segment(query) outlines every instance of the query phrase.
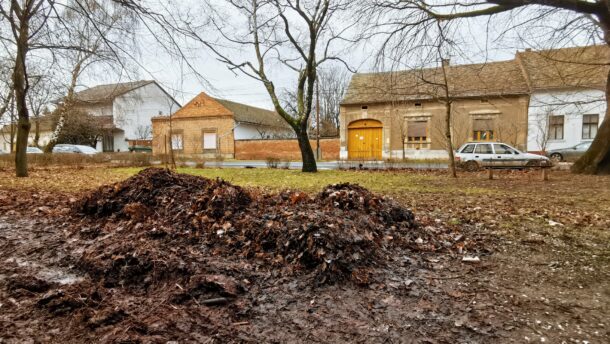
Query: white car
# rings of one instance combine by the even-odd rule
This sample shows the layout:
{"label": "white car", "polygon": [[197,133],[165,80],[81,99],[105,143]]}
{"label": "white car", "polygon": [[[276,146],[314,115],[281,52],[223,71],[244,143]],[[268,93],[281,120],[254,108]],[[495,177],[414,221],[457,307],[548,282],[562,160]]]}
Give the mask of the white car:
{"label": "white car", "polygon": [[44,153],[40,148],[31,146],[28,146],[26,150],[26,153],[29,154],[42,154]]}
{"label": "white car", "polygon": [[75,153],[80,154],[91,155],[99,153],[97,150],[89,146],[82,145],[64,144],[58,144],[53,147],[52,153]]}
{"label": "white car", "polygon": [[513,168],[541,166],[552,166],[549,158],[540,155],[522,152],[509,145],[504,143],[477,142],[465,143],[455,154],[456,162],[467,171],[476,171],[482,167],[501,168]]}

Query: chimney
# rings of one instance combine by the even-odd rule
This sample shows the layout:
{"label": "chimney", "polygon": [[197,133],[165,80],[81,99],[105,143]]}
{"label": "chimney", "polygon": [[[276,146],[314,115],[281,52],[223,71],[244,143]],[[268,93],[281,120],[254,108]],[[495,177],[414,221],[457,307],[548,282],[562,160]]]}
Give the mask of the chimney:
{"label": "chimney", "polygon": [[450,60],[449,58],[446,58],[442,59],[442,66],[444,67],[448,67],[450,64]]}
{"label": "chimney", "polygon": [[525,51],[527,52],[531,52],[531,48],[526,48]]}

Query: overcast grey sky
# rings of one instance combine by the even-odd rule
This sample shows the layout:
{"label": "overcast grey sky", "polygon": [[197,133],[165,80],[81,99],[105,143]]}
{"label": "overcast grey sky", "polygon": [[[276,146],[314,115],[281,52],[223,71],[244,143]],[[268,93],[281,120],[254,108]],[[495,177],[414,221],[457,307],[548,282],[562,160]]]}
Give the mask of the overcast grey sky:
{"label": "overcast grey sky", "polygon": [[[205,83],[178,59],[169,56],[155,41],[150,32],[142,28],[141,37],[139,79],[156,79],[184,105],[197,94],[203,91],[215,96],[265,108],[272,108],[269,96],[260,82],[240,73],[231,71],[200,44],[185,41],[184,46],[189,55],[189,61],[198,73],[205,78]],[[486,18],[463,21],[459,24],[460,46],[461,53],[457,56],[452,57],[452,63],[475,63],[488,61],[512,59],[516,50],[538,44],[543,47],[545,41],[524,43],[523,39],[528,40],[527,35],[534,36],[526,31],[502,36],[501,40],[497,39],[504,29],[498,22],[508,22],[512,17],[500,18],[490,26]],[[352,67],[360,72],[378,71],[373,58],[379,46],[381,39],[373,39],[367,43],[343,52],[342,56]],[[205,12],[199,0],[186,0],[178,3],[172,2],[171,11],[188,14],[191,19],[204,18]],[[278,88],[293,87],[295,75],[275,64],[269,68],[271,78]],[[114,82],[102,76],[98,75],[86,81],[89,86],[103,82]],[[221,8],[227,8],[227,22],[238,20],[228,8],[222,6],[223,0],[211,0],[216,4],[221,4]],[[232,51],[232,57],[237,59],[245,57],[247,52]],[[202,33],[207,38],[214,39],[214,32]],[[160,0],[162,4],[169,2]],[[537,28],[541,33],[543,28]]]}

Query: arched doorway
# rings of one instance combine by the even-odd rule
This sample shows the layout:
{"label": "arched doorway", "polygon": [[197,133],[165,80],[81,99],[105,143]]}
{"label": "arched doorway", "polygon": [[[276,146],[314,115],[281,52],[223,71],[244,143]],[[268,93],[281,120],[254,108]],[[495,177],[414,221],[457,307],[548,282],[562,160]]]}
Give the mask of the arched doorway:
{"label": "arched doorway", "polygon": [[351,122],[348,126],[348,138],[347,142],[348,146],[348,159],[382,160],[382,123],[379,121],[371,119],[364,119]]}

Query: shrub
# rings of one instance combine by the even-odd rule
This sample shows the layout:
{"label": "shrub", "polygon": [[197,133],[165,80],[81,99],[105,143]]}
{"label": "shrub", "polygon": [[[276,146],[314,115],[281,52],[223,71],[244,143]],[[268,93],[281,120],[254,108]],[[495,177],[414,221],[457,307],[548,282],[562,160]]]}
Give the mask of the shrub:
{"label": "shrub", "polygon": [[280,161],[280,159],[279,158],[271,157],[267,157],[266,160],[266,164],[268,168],[277,169],[279,165]]}

